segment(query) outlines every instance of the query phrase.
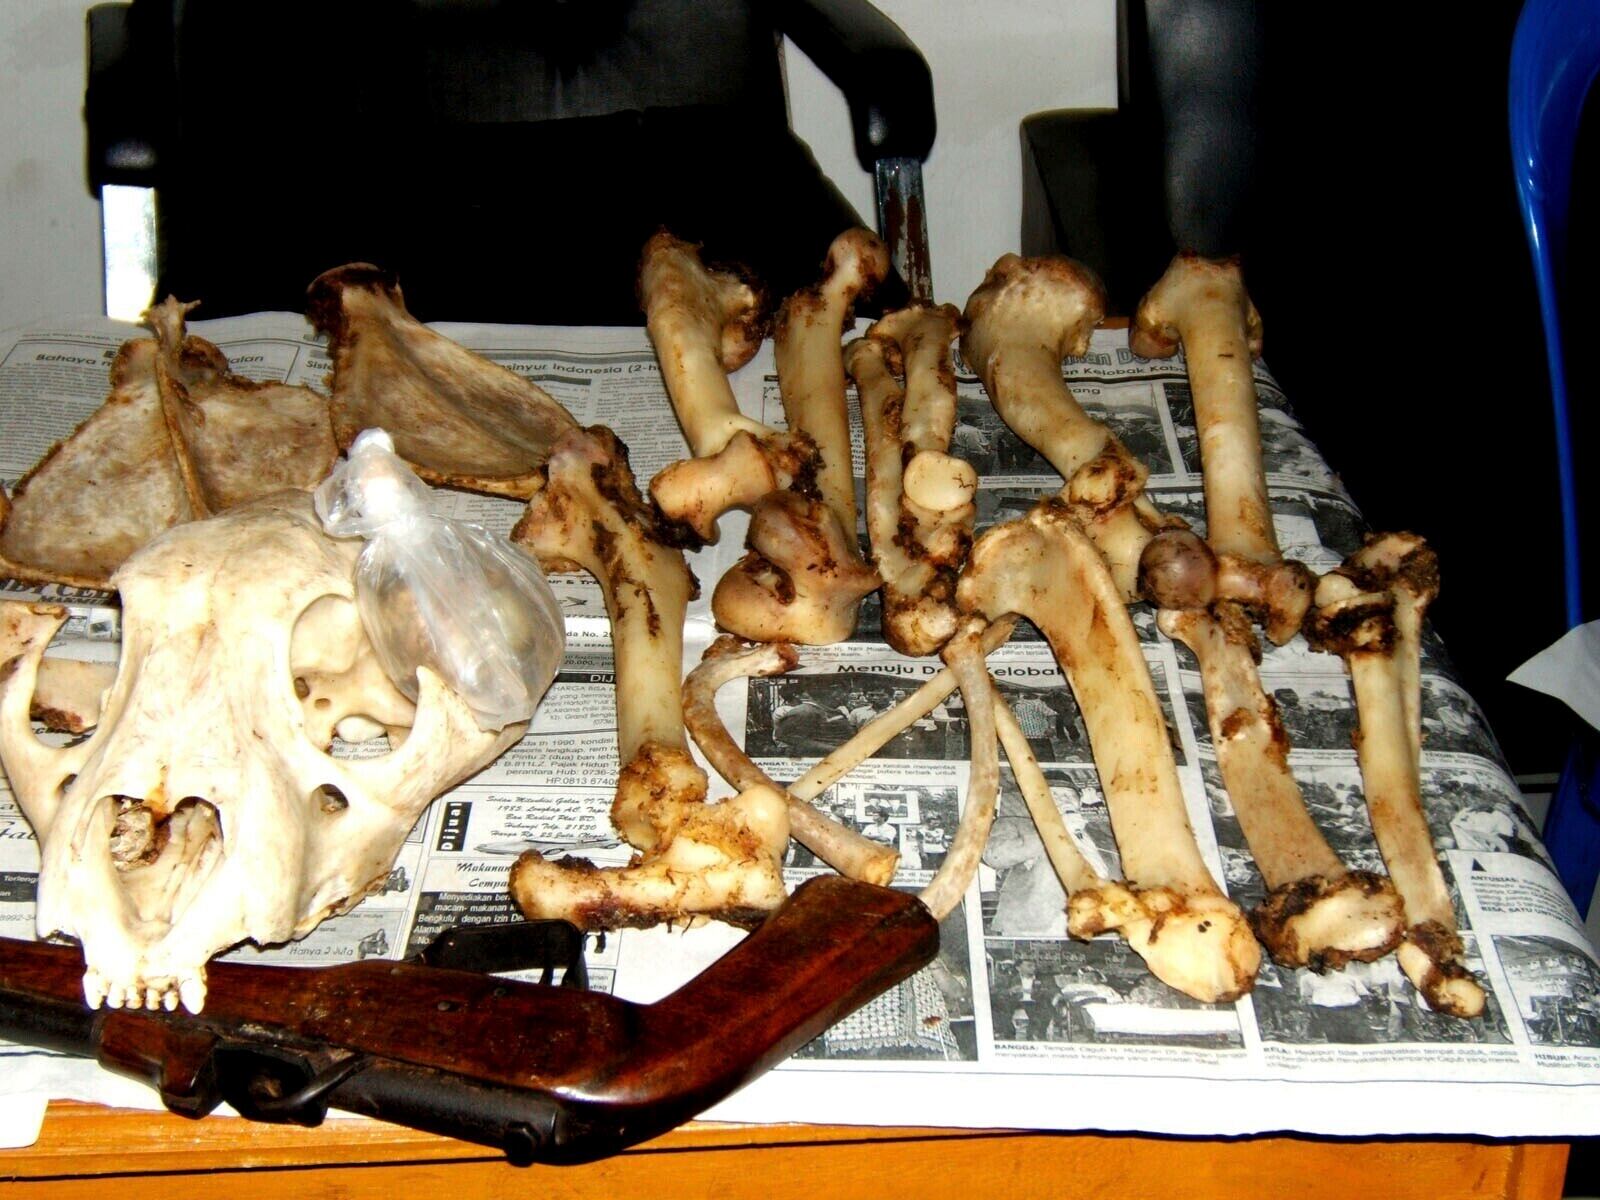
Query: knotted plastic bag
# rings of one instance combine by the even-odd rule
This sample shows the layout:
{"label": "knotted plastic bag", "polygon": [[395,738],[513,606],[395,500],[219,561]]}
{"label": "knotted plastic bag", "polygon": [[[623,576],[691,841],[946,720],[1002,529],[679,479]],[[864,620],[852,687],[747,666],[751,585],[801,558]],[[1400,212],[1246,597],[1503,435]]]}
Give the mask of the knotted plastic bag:
{"label": "knotted plastic bag", "polygon": [[365,630],[387,675],[412,701],[418,698],[417,667],[427,665],[467,702],[481,728],[494,730],[530,718],[553,679],[564,651],[564,626],[558,603],[536,562],[501,537],[474,525],[430,513],[430,490],[394,452],[392,438],[381,428],[363,431],[315,492],[315,508],[329,536],[367,538],[356,567],[356,599]]}

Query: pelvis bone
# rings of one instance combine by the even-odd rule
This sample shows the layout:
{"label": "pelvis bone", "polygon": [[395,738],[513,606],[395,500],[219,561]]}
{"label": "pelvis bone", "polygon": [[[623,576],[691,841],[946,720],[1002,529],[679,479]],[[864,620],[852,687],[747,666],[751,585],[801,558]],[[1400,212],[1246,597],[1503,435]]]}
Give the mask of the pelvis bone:
{"label": "pelvis bone", "polygon": [[[354,604],[353,565],[360,544],[325,537],[305,492],[286,492],[166,532],[129,559],[112,578],[124,603],[121,661],[89,737],[63,748],[44,744],[29,726],[29,707],[44,650],[67,614],[58,606],[10,602],[0,605],[0,761],[42,847],[37,926],[42,936],[60,933],[80,939],[86,959],[85,994],[90,1005],[201,1008],[207,959],[238,942],[276,943],[303,936],[326,917],[346,910],[384,880],[409,829],[434,796],[485,765],[523,733],[525,726],[482,732],[463,701],[425,668],[414,707],[378,670]],[[390,752],[356,759],[328,753],[335,728],[350,737],[390,732]]]}

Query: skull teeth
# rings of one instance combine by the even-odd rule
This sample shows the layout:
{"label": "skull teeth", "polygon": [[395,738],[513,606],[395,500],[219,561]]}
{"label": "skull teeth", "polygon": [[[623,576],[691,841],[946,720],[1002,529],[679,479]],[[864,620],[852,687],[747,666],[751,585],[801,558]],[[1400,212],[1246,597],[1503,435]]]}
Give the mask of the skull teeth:
{"label": "skull teeth", "polygon": [[204,1006],[206,990],[203,980],[192,976],[181,980],[178,986],[178,994],[185,1009],[193,1014],[198,1014]]}
{"label": "skull teeth", "polygon": [[99,1007],[175,1011],[181,1002],[190,1012],[198,1013],[204,1002],[205,986],[203,981],[194,977],[175,980],[169,976],[134,981],[126,984],[109,981],[99,971],[89,970],[84,977],[85,1000],[90,1009]]}

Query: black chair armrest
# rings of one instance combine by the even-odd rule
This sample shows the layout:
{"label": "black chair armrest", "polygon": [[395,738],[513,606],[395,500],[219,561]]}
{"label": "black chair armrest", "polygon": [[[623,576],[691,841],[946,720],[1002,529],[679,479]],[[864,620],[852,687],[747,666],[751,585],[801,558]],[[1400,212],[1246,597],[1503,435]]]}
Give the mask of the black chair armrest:
{"label": "black chair armrest", "polygon": [[103,184],[154,187],[169,112],[172,93],[169,72],[165,74],[155,65],[162,61],[141,25],[141,16],[130,4],[102,4],[91,7],[87,15],[88,77],[85,101],[89,185],[97,197]]}
{"label": "black chair armrest", "polygon": [[865,0],[781,0],[772,7],[775,25],[793,41],[843,93],[849,105],[858,160],[869,172],[880,159],[901,158],[925,160],[934,142],[936,126],[931,73],[923,56],[900,28]]}

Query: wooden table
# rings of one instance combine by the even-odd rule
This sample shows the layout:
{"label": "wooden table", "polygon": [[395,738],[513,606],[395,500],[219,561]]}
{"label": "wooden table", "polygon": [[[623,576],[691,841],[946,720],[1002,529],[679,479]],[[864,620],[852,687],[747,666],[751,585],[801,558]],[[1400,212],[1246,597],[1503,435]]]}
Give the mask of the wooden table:
{"label": "wooden table", "polygon": [[136,1112],[61,1102],[51,1106],[36,1146],[0,1153],[0,1174],[8,1196],[185,1197],[224,1195],[232,1200],[324,1196],[353,1200],[446,1196],[453,1200],[514,1194],[548,1200],[583,1197],[693,1197],[762,1196],[763,1200],[934,1197],[1077,1200],[1183,1197],[1210,1200],[1262,1197],[1343,1200],[1366,1196],[1411,1200],[1496,1197],[1508,1200],[1554,1200],[1561,1194],[1568,1147],[1554,1143],[1305,1140],[1275,1137],[1224,1141],[974,1130],[693,1124],[610,1160],[582,1167],[515,1168],[481,1147],[372,1122],[341,1119],[310,1130],[216,1118],[194,1123],[165,1113]]}

